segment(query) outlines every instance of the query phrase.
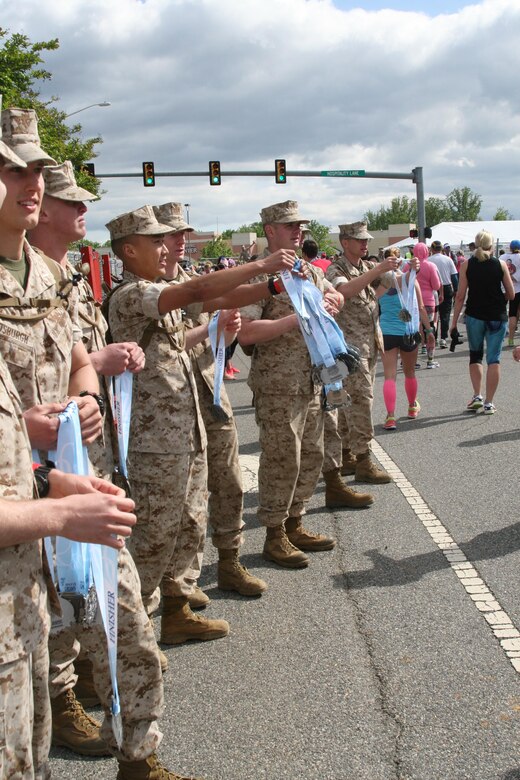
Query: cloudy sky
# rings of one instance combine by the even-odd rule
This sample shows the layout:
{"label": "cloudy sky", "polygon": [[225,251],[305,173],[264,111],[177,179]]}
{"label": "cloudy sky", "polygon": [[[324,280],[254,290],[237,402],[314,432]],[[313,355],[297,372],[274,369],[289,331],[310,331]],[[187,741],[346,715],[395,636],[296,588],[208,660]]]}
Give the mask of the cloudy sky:
{"label": "cloudy sky", "polygon": [[290,198],[300,201],[302,212],[334,228],[340,222],[352,221],[397,195],[415,196],[415,188],[409,180],[290,178],[286,185],[276,185],[273,178],[225,177],[225,170],[273,170],[275,157],[286,158],[289,171],[351,169],[409,173],[415,166],[423,166],[426,196],[444,196],[455,187],[468,186],[483,196],[482,217],[490,219],[500,205],[520,219],[520,107],[518,101],[518,42],[520,7],[518,0],[381,0],[88,0],[0,0],[1,28],[25,33],[34,41],[60,38],[59,51],[46,53],[46,63],[54,78],[42,91],[42,96],[59,95],[60,105],[67,113],[107,99],[111,107],[89,109],[68,121],[81,121],[85,137],[100,134],[104,140],[95,163],[97,172],[140,172],[142,160],[154,160],[157,171],[207,171],[209,159],[221,160],[224,181],[220,187],[209,187],[208,178],[159,178],[155,189],[143,189],[141,178],[104,180],[105,197],[90,207],[89,238],[105,241],[104,223],[113,216],[144,204],[175,200],[190,204],[190,220],[198,229],[220,230],[256,220],[262,206]]}

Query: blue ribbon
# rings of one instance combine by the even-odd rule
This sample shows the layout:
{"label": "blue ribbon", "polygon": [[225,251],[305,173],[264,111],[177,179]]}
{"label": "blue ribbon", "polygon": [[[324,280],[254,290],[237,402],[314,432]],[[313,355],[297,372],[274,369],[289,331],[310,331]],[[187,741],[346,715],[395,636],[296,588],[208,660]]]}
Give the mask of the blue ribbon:
{"label": "blue ribbon", "polygon": [[213,412],[216,417],[224,421],[228,420],[228,416],[221,405],[221,389],[223,381],[225,365],[225,340],[224,327],[218,338],[218,324],[221,312],[217,310],[208,325],[208,334],[215,361],[215,373],[213,399]]}
{"label": "blue ribbon", "polygon": [[[320,378],[323,383],[325,396],[330,407],[345,405],[343,390],[343,380],[350,372],[343,358],[353,350],[348,346],[340,329],[323,305],[323,295],[311,281],[297,277],[286,269],[281,275],[285,288],[297,315],[300,328],[308,350],[313,366],[319,370]],[[296,263],[294,269],[298,270]]]}
{"label": "blue ribbon", "polygon": [[[75,542],[61,537],[56,537],[56,563],[59,588],[61,592],[81,593],[87,600],[90,596],[89,590],[94,583],[108,644],[108,656],[112,686],[111,718],[113,733],[119,748],[122,743],[122,722],[117,681],[117,628],[118,582],[118,550],[102,545]],[[59,416],[60,423],[58,431],[57,451],[48,455],[59,469],[67,473],[87,476],[89,472],[88,452],[82,441],[81,429],[77,404],[73,400]]]}
{"label": "blue ribbon", "polygon": [[116,425],[120,463],[119,467],[123,475],[128,478],[127,467],[127,461],[132,401],[133,375],[130,371],[126,370],[123,373],[113,378],[113,385],[114,389],[112,402],[113,416]]}

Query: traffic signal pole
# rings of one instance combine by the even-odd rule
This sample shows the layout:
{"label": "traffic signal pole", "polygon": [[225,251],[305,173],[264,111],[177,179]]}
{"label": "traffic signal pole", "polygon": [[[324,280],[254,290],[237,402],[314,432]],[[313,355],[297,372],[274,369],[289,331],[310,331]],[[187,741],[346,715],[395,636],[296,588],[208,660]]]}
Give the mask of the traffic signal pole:
{"label": "traffic signal pole", "polygon": [[[402,172],[391,172],[356,170],[324,170],[320,171],[304,170],[284,170],[285,182],[278,175],[277,182],[283,185],[290,178],[347,178],[408,180],[414,183],[416,187],[417,215],[417,225],[420,241],[425,241],[425,206],[423,172],[423,167],[415,167],[410,173]],[[272,177],[279,172],[270,170],[262,171],[254,170],[222,171],[218,162],[219,183],[221,177]],[[167,177],[181,178],[208,177],[208,170],[203,171],[174,171],[154,172],[155,179]],[[143,172],[135,173],[96,173],[95,177],[99,179],[118,178],[143,178]]]}

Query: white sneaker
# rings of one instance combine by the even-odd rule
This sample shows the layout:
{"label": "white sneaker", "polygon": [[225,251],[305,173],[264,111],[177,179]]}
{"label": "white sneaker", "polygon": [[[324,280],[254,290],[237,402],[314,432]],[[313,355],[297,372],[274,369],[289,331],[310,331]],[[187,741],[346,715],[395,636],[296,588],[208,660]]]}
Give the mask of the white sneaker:
{"label": "white sneaker", "polygon": [[447,344],[445,339],[441,339],[439,343],[439,348],[441,349],[445,349],[447,348]]}
{"label": "white sneaker", "polygon": [[476,411],[484,406],[483,397],[480,395],[474,395],[473,397],[466,407],[468,411]]}
{"label": "white sneaker", "polygon": [[486,402],[484,405],[483,409],[483,413],[486,415],[490,415],[495,413],[496,409],[495,405],[491,402]]}

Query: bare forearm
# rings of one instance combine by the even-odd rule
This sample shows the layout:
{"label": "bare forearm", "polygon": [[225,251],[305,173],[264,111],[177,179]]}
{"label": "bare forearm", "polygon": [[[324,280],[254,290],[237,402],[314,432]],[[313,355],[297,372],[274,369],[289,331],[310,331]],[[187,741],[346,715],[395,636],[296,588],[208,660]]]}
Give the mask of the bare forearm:
{"label": "bare forearm", "polygon": [[207,312],[215,311],[221,309],[239,308],[269,297],[271,297],[267,282],[260,282],[253,284],[245,284],[241,285],[234,290],[221,297],[206,302],[203,310]]}
{"label": "bare forearm", "polygon": [[61,528],[61,509],[57,501],[48,499],[20,501],[0,499],[0,548],[10,547],[16,544],[32,542],[46,536],[59,535]]}
{"label": "bare forearm", "polygon": [[186,350],[188,350],[208,338],[208,325],[200,325],[186,330],[186,342],[185,346]]}
{"label": "bare forearm", "polygon": [[96,371],[83,344],[79,342],[74,347],[72,351],[72,360],[68,391],[69,396],[77,396],[81,392],[85,390],[90,392],[99,393],[99,383]]}
{"label": "bare forearm", "polygon": [[352,298],[360,294],[366,287],[377,279],[381,274],[380,270],[376,267],[353,279],[340,285],[336,288],[344,297],[346,300]]}
{"label": "bare forearm", "polygon": [[[219,298],[229,293],[256,276],[269,270],[265,258],[261,260],[239,266],[221,273],[209,274],[193,278],[181,284],[167,286],[161,294],[159,300],[159,311],[161,315],[176,308],[182,308],[192,303],[208,301]],[[224,308],[231,308],[242,304],[226,299]]]}
{"label": "bare forearm", "polygon": [[298,327],[298,320],[296,314],[292,314],[277,320],[257,320],[243,321],[241,330],[238,335],[239,344],[246,346],[252,344],[265,342],[276,338]]}

